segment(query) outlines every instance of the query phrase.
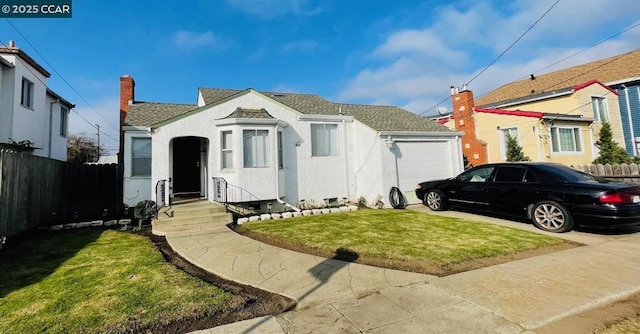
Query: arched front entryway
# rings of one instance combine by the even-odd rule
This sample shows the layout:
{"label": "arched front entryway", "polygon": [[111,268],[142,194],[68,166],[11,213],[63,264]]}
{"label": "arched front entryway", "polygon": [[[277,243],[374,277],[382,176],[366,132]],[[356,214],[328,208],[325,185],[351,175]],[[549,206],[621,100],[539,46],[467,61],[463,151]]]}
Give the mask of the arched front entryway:
{"label": "arched front entryway", "polygon": [[173,139],[171,143],[172,153],[172,191],[174,196],[185,197],[199,197],[206,196],[206,188],[205,184],[207,172],[207,163],[208,139],[199,137],[181,137]]}

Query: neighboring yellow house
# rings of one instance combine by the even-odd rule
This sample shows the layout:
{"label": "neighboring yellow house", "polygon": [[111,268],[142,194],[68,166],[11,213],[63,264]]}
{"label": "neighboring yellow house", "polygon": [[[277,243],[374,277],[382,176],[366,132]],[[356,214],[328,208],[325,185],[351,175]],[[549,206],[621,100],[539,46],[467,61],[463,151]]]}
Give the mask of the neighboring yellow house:
{"label": "neighboring yellow house", "polygon": [[509,134],[516,137],[523,149],[523,153],[533,161],[562,163],[568,165],[590,164],[598,155],[598,150],[595,145],[603,122],[610,122],[614,140],[624,147],[624,138],[618,105],[618,94],[598,81],[592,80],[576,86],[544,94],[475,107],[474,105],[464,105],[474,100],[470,91],[466,90],[460,92],[452,91],[453,111],[449,118],[440,117],[438,122],[465,133],[462,140],[464,153],[473,165],[485,163],[506,161],[506,136]]}

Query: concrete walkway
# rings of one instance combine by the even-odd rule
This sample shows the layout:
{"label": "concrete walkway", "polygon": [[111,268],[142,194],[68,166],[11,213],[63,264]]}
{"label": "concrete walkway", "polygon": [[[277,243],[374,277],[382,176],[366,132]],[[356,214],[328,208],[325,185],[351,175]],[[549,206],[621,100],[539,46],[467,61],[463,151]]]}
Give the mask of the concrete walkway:
{"label": "concrete walkway", "polygon": [[[197,206],[214,207],[204,202],[178,207],[175,218],[154,222],[154,233],[164,235],[173,249],[194,264],[224,278],[290,297],[298,301],[297,309],[277,316],[264,317],[204,330],[196,333],[510,333],[534,332],[540,327],[570,315],[626,298],[640,291],[640,233],[621,235],[601,235],[579,232],[552,235],[583,243],[587,246],[443,277],[397,271],[317,257],[281,249],[237,235],[225,226],[229,219],[220,208],[204,209]],[[540,232],[529,225],[457,212],[439,213],[474,220],[488,220],[494,223]],[[195,219],[195,212],[209,209],[209,218]],[[411,206],[409,209],[424,210],[423,206]]]}

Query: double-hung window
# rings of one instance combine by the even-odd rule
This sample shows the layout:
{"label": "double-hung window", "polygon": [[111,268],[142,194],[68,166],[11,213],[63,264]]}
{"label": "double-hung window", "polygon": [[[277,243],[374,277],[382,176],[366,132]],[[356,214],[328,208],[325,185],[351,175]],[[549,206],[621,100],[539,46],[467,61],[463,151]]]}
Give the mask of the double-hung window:
{"label": "double-hung window", "polygon": [[277,134],[277,139],[278,159],[278,168],[282,169],[283,167],[284,169],[283,156],[283,133],[280,131],[278,131]]}
{"label": "double-hung window", "polygon": [[268,134],[268,130],[243,130],[244,166],[246,168],[269,167],[269,155]]}
{"label": "double-hung window", "polygon": [[67,136],[68,126],[68,116],[69,110],[65,107],[61,107],[60,112],[60,136],[65,137]]}
{"label": "double-hung window", "polygon": [[152,147],[151,138],[132,138],[132,167],[131,176],[151,176],[151,157]]}
{"label": "double-hung window", "polygon": [[23,77],[22,79],[21,98],[21,105],[27,108],[32,108],[33,106],[33,82],[32,82],[27,79]]}
{"label": "double-hung window", "polygon": [[594,117],[596,121],[604,122],[608,122],[609,118],[606,101],[604,97],[598,97],[592,96],[591,99],[591,104]]}
{"label": "double-hung window", "polygon": [[222,169],[229,169],[233,168],[233,162],[232,139],[232,131],[224,131],[221,135],[221,145],[222,165]]}
{"label": "double-hung window", "polygon": [[502,160],[506,160],[507,156],[507,149],[508,137],[510,136],[515,139],[519,142],[518,130],[515,126],[511,128],[503,128],[499,129],[500,141],[501,156]]}
{"label": "double-hung window", "polygon": [[552,127],[551,129],[552,151],[556,153],[577,153],[583,151],[581,145],[580,132],[580,128],[576,127]]}
{"label": "double-hung window", "polygon": [[336,156],[339,154],[338,149],[338,128],[337,124],[312,124],[311,127],[312,156]]}

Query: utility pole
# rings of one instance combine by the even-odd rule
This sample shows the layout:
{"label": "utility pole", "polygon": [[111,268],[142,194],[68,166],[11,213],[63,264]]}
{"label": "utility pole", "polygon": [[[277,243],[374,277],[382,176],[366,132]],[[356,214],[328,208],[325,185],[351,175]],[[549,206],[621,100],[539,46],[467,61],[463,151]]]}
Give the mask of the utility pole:
{"label": "utility pole", "polygon": [[100,156],[100,128],[99,124],[95,124],[97,129],[97,145],[96,149],[97,151],[96,158],[97,156],[96,162],[99,160]]}

